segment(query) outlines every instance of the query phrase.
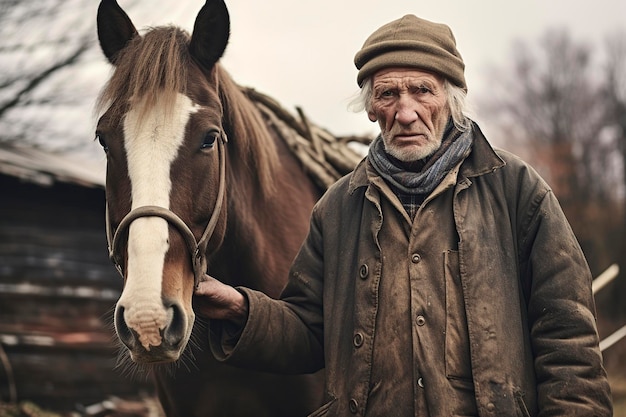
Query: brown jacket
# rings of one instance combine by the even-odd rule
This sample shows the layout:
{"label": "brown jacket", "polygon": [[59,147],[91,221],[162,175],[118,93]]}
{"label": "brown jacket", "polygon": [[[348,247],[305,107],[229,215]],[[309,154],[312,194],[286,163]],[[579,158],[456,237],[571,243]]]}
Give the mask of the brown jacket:
{"label": "brown jacket", "polygon": [[[503,151],[494,152],[476,125],[472,152],[461,166],[454,189],[452,210],[458,238],[458,265],[464,300],[470,348],[470,360],[477,409],[480,416],[612,416],[611,396],[599,349],[590,271],[575,237],[552,191],[533,169],[515,156]],[[310,232],[292,266],[289,282],[280,300],[272,300],[261,293],[242,288],[250,303],[248,321],[237,344],[226,353],[221,340],[221,323],[213,323],[212,351],[217,358],[236,365],[283,373],[306,373],[325,368],[327,403],[313,415],[333,416],[365,415],[370,388],[376,313],[379,305],[394,300],[379,300],[369,281],[378,282],[384,267],[380,249],[382,245],[395,245],[393,241],[379,242],[378,234],[385,219],[381,207],[371,195],[375,192],[366,175],[366,159],[353,172],[336,183],[319,201],[312,214]],[[431,417],[446,414],[451,398],[427,387],[425,395]],[[399,404],[388,404],[390,414]],[[434,376],[445,380],[446,374]],[[357,347],[355,333],[360,334]]]}

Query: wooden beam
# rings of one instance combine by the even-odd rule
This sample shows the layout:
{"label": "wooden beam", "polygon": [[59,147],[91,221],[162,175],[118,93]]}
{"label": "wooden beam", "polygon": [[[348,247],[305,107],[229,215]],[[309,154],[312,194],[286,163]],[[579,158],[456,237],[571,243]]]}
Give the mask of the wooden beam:
{"label": "wooden beam", "polygon": [[594,295],[607,284],[617,277],[619,273],[619,267],[617,264],[613,264],[609,267],[592,282],[592,291]]}
{"label": "wooden beam", "polygon": [[622,339],[622,338],[626,337],[626,325],[625,325],[600,342],[600,350],[603,351],[607,349]]}

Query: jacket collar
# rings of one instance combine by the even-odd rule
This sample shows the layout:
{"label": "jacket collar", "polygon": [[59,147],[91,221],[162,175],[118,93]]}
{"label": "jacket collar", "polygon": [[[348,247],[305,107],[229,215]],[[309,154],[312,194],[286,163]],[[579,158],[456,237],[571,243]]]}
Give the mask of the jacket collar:
{"label": "jacket collar", "polygon": [[[482,132],[477,123],[472,122],[474,133],[474,139],[471,152],[462,164],[458,178],[470,178],[480,176],[494,171],[504,166],[505,162],[499,157]],[[369,183],[367,175],[367,167],[369,163],[367,156],[357,166],[352,173],[350,178],[348,191],[351,195],[358,187],[367,187]]]}
{"label": "jacket collar", "polygon": [[492,172],[502,167],[506,164],[504,160],[498,156],[496,152],[486,138],[477,123],[472,122],[474,133],[474,140],[471,152],[461,166],[460,175],[467,178],[477,177]]}

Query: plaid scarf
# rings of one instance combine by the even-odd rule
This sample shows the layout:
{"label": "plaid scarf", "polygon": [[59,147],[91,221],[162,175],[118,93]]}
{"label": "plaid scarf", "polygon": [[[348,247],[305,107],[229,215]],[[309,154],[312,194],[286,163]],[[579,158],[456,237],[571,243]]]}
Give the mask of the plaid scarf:
{"label": "plaid scarf", "polygon": [[374,168],[391,187],[398,196],[403,205],[412,218],[423,201],[436,187],[453,167],[469,154],[473,141],[473,133],[472,129],[462,132],[458,130],[450,123],[445,132],[440,148],[429,157],[423,160],[407,163],[398,160],[385,152],[383,140],[380,134],[374,141],[369,148],[368,158]]}

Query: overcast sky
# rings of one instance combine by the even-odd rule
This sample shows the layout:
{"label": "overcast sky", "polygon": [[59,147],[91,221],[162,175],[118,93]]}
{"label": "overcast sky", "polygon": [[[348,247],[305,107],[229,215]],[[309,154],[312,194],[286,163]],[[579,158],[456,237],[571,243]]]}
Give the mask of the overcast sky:
{"label": "overcast sky", "polygon": [[[251,86],[274,97],[288,107],[301,106],[312,120],[339,135],[344,134],[376,133],[376,128],[364,114],[352,114],[345,109],[347,101],[357,89],[353,57],[369,34],[381,25],[410,13],[429,20],[448,24],[456,36],[458,48],[465,60],[470,103],[472,98],[488,91],[488,67],[503,66],[511,53],[514,38],[536,43],[548,28],[566,28],[575,39],[599,46],[606,35],[619,29],[626,30],[626,0],[526,0],[514,2],[503,0],[439,0],[433,1],[411,0],[319,0],[315,1],[269,0],[264,1],[232,0],[227,2],[231,18],[231,39],[223,61],[224,66],[240,84]],[[149,10],[128,10],[137,27],[173,22],[189,30],[203,1],[177,1],[176,7],[165,0]]]}
{"label": "overcast sky", "polygon": [[[465,61],[470,103],[476,107],[475,100],[489,93],[489,67],[504,67],[512,53],[513,40],[520,39],[534,46],[548,29],[566,28],[577,42],[582,41],[598,47],[606,35],[619,30],[626,31],[626,0],[526,0],[515,2],[500,0],[386,0],[326,0],[306,1],[284,0],[228,0],[231,21],[231,38],[222,63],[238,83],[255,88],[271,96],[293,111],[295,106],[301,106],[310,120],[337,135],[363,134],[374,135],[379,131],[363,114],[350,113],[345,106],[357,89],[353,57],[368,36],[377,28],[408,13],[430,20],[448,24],[455,34],[459,49]],[[35,96],[55,91],[63,97],[80,97],[80,105],[52,103],[48,106],[28,107],[6,117],[3,130],[19,129],[30,120],[40,119],[42,128],[30,133],[42,135],[38,143],[63,145],[66,141],[76,141],[95,153],[103,161],[101,153],[92,140],[95,123],[92,113],[95,97],[108,78],[110,69],[95,40],[97,1],[66,0],[59,12],[61,17],[36,20],[30,25],[0,28],[4,35],[0,42],[12,43],[12,39],[31,39],[32,44],[44,44],[52,34],[66,34],[69,27],[74,38],[84,31],[93,34],[94,46],[79,64],[59,74],[36,92]],[[140,31],[150,26],[176,24],[190,31],[204,0],[118,0]],[[6,59],[0,67],[39,65],[33,56],[25,55],[20,59]],[[478,117],[483,130],[489,135],[489,127]],[[60,53],[49,48],[48,53]]]}

